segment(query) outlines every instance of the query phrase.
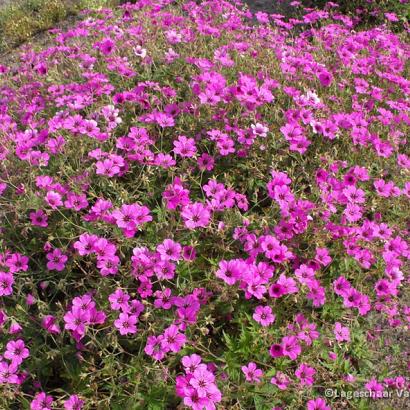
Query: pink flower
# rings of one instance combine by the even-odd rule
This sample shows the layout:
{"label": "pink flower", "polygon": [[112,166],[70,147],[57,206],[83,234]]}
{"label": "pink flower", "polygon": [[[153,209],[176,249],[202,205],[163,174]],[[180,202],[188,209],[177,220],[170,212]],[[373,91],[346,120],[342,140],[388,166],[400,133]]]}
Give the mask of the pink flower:
{"label": "pink flower", "polygon": [[301,284],[305,284],[306,285],[313,282],[311,281],[314,279],[315,271],[304,264],[302,264],[299,268],[295,270],[295,275]]}
{"label": "pink flower", "polygon": [[162,291],[159,290],[154,293],[154,295],[156,298],[154,302],[154,306],[157,308],[161,308],[165,310],[169,310],[172,306],[171,299],[171,289],[167,288],[166,288]]}
{"label": "pink flower", "polygon": [[65,325],[65,329],[74,331],[82,335],[85,333],[85,325],[89,323],[90,315],[88,311],[85,311],[78,307],[74,306],[71,311],[67,312],[64,316]]}
{"label": "pink flower", "polygon": [[332,81],[332,76],[329,72],[325,70],[321,70],[318,74],[317,76],[321,84],[325,87],[329,87]]}
{"label": "pink flower", "polygon": [[175,124],[174,118],[170,115],[163,113],[160,112],[155,114],[155,122],[162,128],[169,127],[173,127]]}
{"label": "pink flower", "polygon": [[253,135],[257,137],[260,136],[258,137],[266,138],[269,131],[269,128],[259,123],[255,123],[257,124],[251,124],[251,127]]}
{"label": "pink flower", "polygon": [[128,229],[135,229],[134,214],[136,209],[134,205],[122,205],[121,209],[113,211],[111,215],[115,218],[117,226],[121,228]]}
{"label": "pink flower", "polygon": [[57,334],[61,332],[61,330],[59,326],[55,323],[56,319],[54,316],[50,315],[45,315],[47,316],[44,316],[41,322],[41,326],[51,334]]}
{"label": "pink flower", "polygon": [[65,410],[81,410],[84,404],[84,401],[80,399],[78,395],[72,395],[68,398],[70,399],[65,400],[64,405]]}
{"label": "pink flower", "polygon": [[13,364],[20,365],[23,361],[23,360],[29,357],[29,349],[26,348],[25,345],[24,341],[20,339],[17,340],[8,342],[6,346],[6,350],[4,354],[5,358],[10,360]]}
{"label": "pink flower", "polygon": [[226,156],[230,154],[235,152],[234,143],[234,141],[230,138],[226,136],[219,138],[217,142],[217,147],[220,155],[222,156]]}
{"label": "pink flower", "polygon": [[12,294],[12,286],[14,282],[14,278],[12,274],[11,273],[1,272],[0,270],[0,296],[7,296]]}
{"label": "pink flower", "polygon": [[213,158],[213,157],[206,153],[203,153],[198,159],[198,168],[202,171],[210,171],[214,168],[214,164],[215,162]]}
{"label": "pink flower", "polygon": [[150,356],[157,360],[162,360],[165,356],[166,351],[167,350],[162,347],[162,342],[164,338],[162,335],[157,336],[159,337],[154,336],[150,336],[148,337],[146,345],[144,349],[145,353]]}
{"label": "pink flower", "polygon": [[223,260],[219,262],[219,269],[215,272],[215,276],[221,279],[226,283],[231,286],[235,284],[240,277],[242,267],[241,263],[237,260],[233,260],[227,261]]}
{"label": "pink flower", "polygon": [[272,344],[269,351],[270,355],[274,358],[281,357],[284,355],[283,348],[281,344]]}
{"label": "pink flower", "polygon": [[115,44],[111,38],[105,37],[107,38],[104,38],[99,42],[94,45],[95,47],[96,48],[100,50],[104,55],[108,55],[112,53],[115,48]]}
{"label": "pink flower", "polygon": [[282,338],[281,346],[282,344],[283,354],[287,356],[292,360],[294,360],[300,355],[301,351],[301,347],[299,343],[298,344],[298,339],[294,336],[286,336]]}
{"label": "pink flower", "polygon": [[137,321],[137,317],[134,315],[130,315],[127,313],[120,313],[119,318],[114,321],[115,326],[119,331],[121,335],[134,334],[136,333],[137,329],[136,325]]}
{"label": "pink flower", "polygon": [[191,354],[193,355],[182,357],[181,362],[183,364],[185,372],[188,373],[194,373],[194,372],[198,367],[201,363],[202,360],[200,356],[196,354]]}
{"label": "pink flower", "polygon": [[278,283],[275,283],[271,285],[269,289],[269,296],[273,298],[278,298],[286,294],[286,290],[285,287]]}
{"label": "pink flower", "polygon": [[272,310],[270,306],[257,306],[253,315],[253,319],[259,323],[263,326],[268,326],[274,322],[275,320],[275,316],[276,315],[272,314]]}
{"label": "pink flower", "polygon": [[45,197],[45,200],[49,206],[53,209],[57,209],[59,207],[63,205],[62,197],[58,192],[52,191],[48,191]]}
{"label": "pink flower", "polygon": [[18,374],[17,375],[18,369],[18,364],[13,362],[9,363],[5,361],[0,361],[0,383],[15,384],[20,384],[20,380]]}
{"label": "pink flower", "polygon": [[67,199],[64,203],[65,207],[69,209],[74,209],[75,211],[79,211],[84,208],[88,207],[88,203],[87,198],[85,194],[76,194],[71,192],[67,194]]}
{"label": "pink flower", "polygon": [[207,397],[208,393],[212,391],[213,385],[214,385],[215,377],[212,373],[205,368],[199,366],[193,373],[191,378],[189,382],[191,386],[195,388],[198,395],[198,397]]}
{"label": "pink flower", "polygon": [[114,161],[113,159],[109,158],[96,162],[96,174],[110,177],[110,178],[120,173],[120,168],[119,164]]}
{"label": "pink flower", "polygon": [[133,204],[129,205],[125,204],[121,206],[121,208],[113,211],[111,215],[115,220],[117,226],[123,229],[124,235],[128,237],[134,236],[136,231],[139,227],[141,225],[147,222],[152,221],[152,216],[150,215],[150,211],[147,207],[137,204]]}
{"label": "pink flower", "polygon": [[333,282],[333,285],[334,291],[337,295],[342,296],[346,296],[351,288],[351,286],[349,282],[342,276],[341,276]]}
{"label": "pink flower", "polygon": [[51,252],[46,255],[46,257],[48,260],[47,267],[49,270],[53,270],[60,271],[64,270],[66,261],[68,260],[68,257],[62,253],[60,249],[56,248]]}
{"label": "pink flower", "polygon": [[179,332],[178,327],[174,325],[170,325],[165,331],[163,335],[164,336],[162,342],[162,348],[167,351],[178,352],[182,348],[186,341],[186,338],[184,334]]}
{"label": "pink flower", "polygon": [[187,138],[186,136],[180,135],[177,140],[173,142],[174,148],[173,153],[178,154],[182,157],[193,157],[195,154],[197,150],[196,149],[195,142],[193,138]]}
{"label": "pink flower", "polygon": [[185,206],[184,205],[181,215],[184,221],[185,225],[188,229],[194,229],[198,227],[206,228],[208,225],[210,220],[211,214],[207,207],[200,202],[196,202]]}
{"label": "pink flower", "polygon": [[191,261],[195,260],[196,256],[196,252],[194,247],[187,245],[189,246],[184,246],[182,250],[182,256],[185,261]]}
{"label": "pink flower", "polygon": [[281,390],[286,390],[291,381],[288,376],[286,376],[283,372],[279,371],[277,371],[275,375],[275,376],[272,377],[270,382],[275,385]]}
{"label": "pink flower", "polygon": [[362,217],[362,212],[363,208],[358,205],[352,203],[348,203],[343,213],[346,217],[346,219],[350,222],[355,222],[359,221]]}
{"label": "pink flower", "polygon": [[395,13],[387,12],[389,13],[384,13],[384,15],[388,21],[393,22],[398,22],[399,20],[399,19]]}
{"label": "pink flower", "polygon": [[377,281],[375,285],[375,289],[376,293],[379,298],[381,297],[396,296],[398,292],[396,288],[397,284],[393,282],[389,282],[389,281],[385,279],[380,279],[382,280]]}
{"label": "pink flower", "polygon": [[261,381],[260,378],[261,378],[263,374],[262,370],[257,368],[256,364],[252,362],[251,362],[246,366],[242,366],[241,369],[245,376],[246,380],[246,381],[259,383]]}
{"label": "pink flower", "polygon": [[46,395],[46,393],[42,392],[41,393],[37,393],[30,405],[30,409],[33,410],[51,410],[53,401],[54,401],[52,396]]}
{"label": "pink flower", "polygon": [[158,245],[157,250],[162,260],[169,260],[178,261],[181,257],[181,252],[182,248],[180,244],[170,239],[165,239],[162,244]]}
{"label": "pink flower", "polygon": [[6,266],[10,267],[9,268],[9,272],[13,274],[22,271],[27,271],[28,269],[28,261],[29,261],[28,257],[22,255],[18,253],[15,253],[8,257],[6,261]]}
{"label": "pink flower", "polygon": [[316,372],[317,371],[313,368],[304,363],[302,363],[295,372],[295,376],[300,380],[300,384],[301,386],[308,385],[312,385],[314,381],[314,377],[313,377]]}
{"label": "pink flower", "polygon": [[378,382],[374,377],[370,381],[365,384],[366,389],[370,392],[370,397],[374,399],[383,397],[383,393],[384,389],[382,384]]}
{"label": "pink flower", "polygon": [[127,293],[120,289],[117,289],[114,293],[110,294],[108,300],[109,298],[111,309],[116,310],[120,310],[127,311],[128,307],[128,302],[130,298],[130,297]]}
{"label": "pink flower", "polygon": [[329,251],[325,248],[317,248],[316,251],[315,260],[319,262],[321,265],[325,266],[329,265],[332,260],[332,259],[329,254]]}
{"label": "pink flower", "polygon": [[175,274],[175,264],[169,261],[165,260],[161,260],[155,264],[154,267],[154,271],[157,276],[158,280],[166,280],[164,279],[170,280],[174,278]]}
{"label": "pink flower", "polygon": [[340,322],[336,322],[335,324],[334,331],[335,337],[337,341],[342,342],[344,341],[349,342],[350,340],[350,332],[348,327],[344,327]]}
{"label": "pink flower", "polygon": [[48,225],[48,218],[46,214],[42,210],[38,210],[30,213],[30,217],[31,223],[35,226],[43,227],[47,227]]}
{"label": "pink flower", "polygon": [[366,199],[365,196],[365,192],[361,189],[355,187],[355,186],[351,185],[343,189],[343,193],[349,203],[353,203],[360,204],[365,203]]}
{"label": "pink flower", "polygon": [[327,405],[325,400],[322,398],[317,398],[315,399],[309,400],[307,403],[307,410],[331,410],[331,407]]}
{"label": "pink flower", "polygon": [[307,285],[309,289],[309,293],[305,296],[309,299],[313,301],[313,305],[314,307],[318,307],[324,305],[326,300],[325,292],[325,288],[321,286],[319,281],[317,280],[313,280],[309,282],[308,281]]}
{"label": "pink flower", "polygon": [[137,45],[137,46],[133,48],[133,50],[136,56],[142,58],[140,59],[144,59],[145,58],[147,54],[147,50],[140,45]]}
{"label": "pink flower", "polygon": [[97,260],[97,267],[99,270],[101,275],[103,276],[114,275],[118,272],[118,268],[120,261],[119,257],[115,255],[112,256],[100,257]]}
{"label": "pink flower", "polygon": [[81,235],[80,234],[79,240],[75,242],[73,246],[78,252],[81,256],[92,254],[95,250],[95,245],[98,239],[99,238],[95,235],[91,235],[86,233]]}

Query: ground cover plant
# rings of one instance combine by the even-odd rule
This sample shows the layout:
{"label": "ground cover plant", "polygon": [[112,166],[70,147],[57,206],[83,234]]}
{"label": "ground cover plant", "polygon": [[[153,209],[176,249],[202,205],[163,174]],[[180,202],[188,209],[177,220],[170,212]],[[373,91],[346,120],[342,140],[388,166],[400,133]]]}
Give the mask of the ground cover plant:
{"label": "ground cover plant", "polygon": [[[0,325],[0,407],[7,409],[272,409],[407,408],[409,384],[408,327],[410,319],[409,278],[410,183],[408,46],[405,30],[397,34],[395,14],[387,12],[384,24],[356,30],[356,22],[331,5],[325,10],[305,10],[296,3],[294,18],[257,13],[255,17],[241,4],[221,1],[183,2],[140,0],[136,4],[86,13],[83,20],[67,31],[55,31],[55,43],[46,49],[24,51],[17,66],[0,65]],[[362,397],[347,397],[340,393],[357,391]]]}

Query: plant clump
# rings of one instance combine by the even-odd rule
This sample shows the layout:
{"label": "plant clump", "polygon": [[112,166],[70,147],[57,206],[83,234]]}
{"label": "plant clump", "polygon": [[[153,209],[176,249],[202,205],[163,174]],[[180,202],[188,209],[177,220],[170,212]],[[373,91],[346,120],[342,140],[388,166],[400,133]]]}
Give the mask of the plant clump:
{"label": "plant clump", "polygon": [[[39,50],[25,49],[17,66],[0,65],[0,379],[2,408],[33,409],[287,409],[374,408],[387,391],[396,409],[409,386],[408,328],[410,319],[409,278],[410,187],[408,46],[404,32],[394,33],[396,22],[390,18],[382,25],[364,28],[332,6],[325,10],[304,9],[296,4],[293,18],[259,12],[255,16],[241,4],[219,0],[174,2],[167,0],[142,0],[116,8],[85,12],[84,18],[68,31],[54,30],[54,44]],[[350,399],[339,392],[364,392]]]}

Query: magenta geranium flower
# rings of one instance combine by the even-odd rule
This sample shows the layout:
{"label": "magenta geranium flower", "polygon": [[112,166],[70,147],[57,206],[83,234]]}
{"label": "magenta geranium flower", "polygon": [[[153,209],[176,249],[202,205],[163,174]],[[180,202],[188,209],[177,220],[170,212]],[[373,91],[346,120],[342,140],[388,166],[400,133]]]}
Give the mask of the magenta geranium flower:
{"label": "magenta geranium flower", "polygon": [[246,381],[247,381],[251,383],[260,383],[260,379],[263,375],[263,374],[262,370],[257,367],[255,363],[251,362],[246,366],[242,366],[241,369],[242,371],[245,376]]}
{"label": "magenta geranium flower", "polygon": [[194,373],[194,372],[198,367],[201,364],[202,360],[201,356],[200,356],[196,354],[193,354],[189,356],[184,356],[181,360],[182,365],[183,363],[184,368],[187,373]]}
{"label": "magenta geranium flower", "polygon": [[110,294],[108,300],[109,298],[111,308],[114,310],[122,310],[127,311],[128,307],[128,302],[130,298],[130,296],[125,292],[121,289],[117,289],[114,293]]}
{"label": "magenta geranium flower", "polygon": [[17,339],[19,340],[8,342],[6,346],[6,350],[4,354],[4,357],[9,360],[13,363],[17,365],[20,365],[25,359],[29,357],[29,350],[25,345],[24,341],[21,339]]}
{"label": "magenta geranium flower", "polygon": [[270,382],[275,385],[281,390],[286,390],[288,386],[291,382],[290,378],[287,375],[280,371],[279,371],[271,378]]}
{"label": "magenta geranium flower", "polygon": [[378,382],[376,378],[373,377],[372,379],[365,384],[365,388],[369,391],[370,397],[374,399],[381,398],[383,397],[384,388],[382,384]]}
{"label": "magenta geranium flower", "polygon": [[246,380],[246,381],[251,382],[260,383],[260,379],[263,375],[263,373],[261,369],[257,368],[256,364],[252,362],[251,362],[246,366],[242,366],[241,369],[245,376]]}
{"label": "magenta geranium flower", "polygon": [[60,249],[56,248],[51,252],[46,255],[46,257],[48,260],[47,264],[47,268],[50,270],[62,271],[65,267],[65,263],[67,262],[68,258],[65,254],[62,253]]}
{"label": "magenta geranium flower", "polygon": [[128,313],[120,313],[119,317],[114,322],[115,327],[118,329],[121,335],[134,334],[136,333],[137,329],[136,325],[137,321],[137,316],[133,315],[129,315]]}
{"label": "magenta geranium flower", "polygon": [[179,260],[181,256],[181,252],[182,248],[180,244],[170,239],[165,239],[162,244],[158,245],[157,250],[160,255],[161,259],[166,260],[172,260],[177,261]]}
{"label": "magenta geranium flower", "polygon": [[172,325],[166,329],[163,335],[163,339],[161,342],[163,349],[166,351],[178,352],[184,345],[186,341],[186,336],[180,332],[177,326]]}
{"label": "magenta geranium flower", "polygon": [[207,227],[210,221],[211,214],[208,208],[199,202],[197,202],[184,206],[182,210],[181,215],[184,221],[185,225],[188,229],[194,229],[198,227],[202,227],[203,228]]}
{"label": "magenta geranium flower", "polygon": [[309,400],[307,403],[307,410],[331,410],[331,407],[327,405],[325,400],[322,398],[317,398],[315,399]]}
{"label": "magenta geranium flower", "polygon": [[85,404],[84,400],[80,399],[81,398],[77,395],[71,395],[68,399],[64,401],[64,409],[67,410],[80,410],[82,409],[84,404]]}
{"label": "magenta geranium flower", "polygon": [[150,215],[150,211],[146,206],[142,206],[138,204],[134,204],[128,205],[125,204],[119,209],[114,210],[111,215],[115,220],[115,222],[118,227],[123,229],[124,234],[128,237],[134,236],[139,226],[147,222],[152,221],[152,216]]}
{"label": "magenta geranium flower", "polygon": [[192,373],[192,377],[189,382],[191,386],[195,389],[199,397],[206,397],[212,391],[215,379],[215,376],[211,372],[204,368],[199,367]]}
{"label": "magenta geranium flower", "polygon": [[33,410],[52,410],[52,408],[54,400],[52,396],[50,396],[43,392],[41,392],[36,394],[36,395],[30,404],[30,409]]}
{"label": "magenta geranium flower", "polygon": [[[304,8],[300,1],[288,2],[295,12],[288,16],[245,10],[238,1],[210,0],[206,2],[141,0],[112,9],[89,10],[67,30],[54,29],[55,43],[40,50],[25,47],[13,66],[0,65],[0,325],[2,340],[0,356],[0,382],[5,388],[3,407],[27,408],[38,409],[96,407],[88,390],[108,386],[106,376],[118,374],[115,389],[101,391],[102,406],[116,405],[121,397],[134,397],[123,406],[149,406],[160,395],[164,409],[180,405],[195,410],[266,406],[285,409],[299,393],[305,396],[293,406],[310,410],[328,410],[331,406],[312,387],[318,382],[331,390],[368,374],[365,387],[375,399],[387,390],[405,390],[408,383],[397,356],[405,356],[404,346],[399,352],[379,338],[381,326],[393,336],[410,324],[410,308],[406,302],[410,254],[408,208],[410,195],[408,43],[403,33],[410,30],[402,14],[406,1],[362,2],[359,9],[346,16],[343,2],[328,3],[323,9]],[[353,336],[348,319],[357,316],[370,349],[359,363],[355,376],[336,371]],[[377,379],[370,361],[390,376]],[[80,365],[83,380],[74,380]],[[179,402],[171,395],[173,387]]]}
{"label": "magenta geranium flower", "polygon": [[185,136],[181,135],[173,142],[174,148],[174,153],[179,155],[182,157],[193,157],[195,154],[197,150],[195,144],[195,142],[193,138],[188,138]]}
{"label": "magenta geranium flower", "polygon": [[272,344],[269,350],[270,355],[274,358],[280,357],[284,355],[284,351],[282,345],[283,344],[274,343],[276,344]]}
{"label": "magenta geranium flower", "polygon": [[13,362],[9,363],[5,361],[0,361],[0,383],[5,384],[5,383],[12,384],[20,384],[20,380],[18,374],[18,364]]}
{"label": "magenta geranium flower", "polygon": [[7,296],[12,294],[12,286],[14,282],[14,278],[12,274],[4,272],[0,272],[0,296]]}
{"label": "magenta geranium flower", "polygon": [[275,316],[272,312],[272,310],[270,306],[257,306],[253,315],[253,319],[259,323],[263,326],[268,326],[274,322],[275,320]]}
{"label": "magenta geranium flower", "polygon": [[317,371],[313,368],[304,363],[301,363],[295,372],[295,376],[300,380],[300,384],[301,386],[308,385],[312,385],[314,381],[314,376],[316,372]]}
{"label": "magenta geranium flower", "polygon": [[339,322],[336,322],[335,324],[334,331],[335,337],[337,341],[342,342],[344,341],[349,342],[350,340],[350,331],[348,327],[342,326],[343,325]]}
{"label": "magenta geranium flower", "polygon": [[85,326],[89,323],[90,315],[89,311],[85,311],[78,307],[73,307],[73,309],[65,314],[64,317],[65,325],[65,329],[74,331],[80,334],[85,334]]}
{"label": "magenta geranium flower", "polygon": [[300,355],[301,351],[301,347],[299,343],[298,344],[298,339],[294,336],[286,336],[282,338],[282,342],[281,343],[283,354],[287,356],[292,360],[294,360]]}
{"label": "magenta geranium flower", "polygon": [[88,255],[94,252],[94,248],[98,238],[96,235],[89,234],[83,233],[85,234],[80,235],[79,240],[75,242],[73,246],[78,252],[81,256]]}
{"label": "magenta geranium flower", "polygon": [[47,227],[48,225],[48,218],[46,214],[42,210],[38,210],[30,213],[30,217],[31,223],[35,226],[43,227]]}
{"label": "magenta geranium flower", "polygon": [[62,197],[60,194],[60,193],[54,191],[50,191],[46,193],[45,199],[46,203],[53,209],[57,209],[57,208],[62,206],[63,204]]}
{"label": "magenta geranium flower", "polygon": [[158,337],[154,336],[149,336],[145,347],[144,350],[147,355],[151,356],[156,360],[161,360],[165,357],[166,351],[167,350],[162,347],[162,342],[164,338],[164,336],[160,335]]}

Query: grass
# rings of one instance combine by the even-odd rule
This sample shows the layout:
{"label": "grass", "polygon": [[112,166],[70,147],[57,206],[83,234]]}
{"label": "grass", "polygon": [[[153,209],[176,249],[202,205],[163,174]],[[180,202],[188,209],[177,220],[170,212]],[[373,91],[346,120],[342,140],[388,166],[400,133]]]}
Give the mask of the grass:
{"label": "grass", "polygon": [[98,9],[104,7],[111,7],[116,5],[121,1],[117,0],[14,0],[0,8],[0,53],[6,52],[18,46],[28,40],[34,35],[38,33],[49,29],[68,17],[77,15],[82,9]]}

